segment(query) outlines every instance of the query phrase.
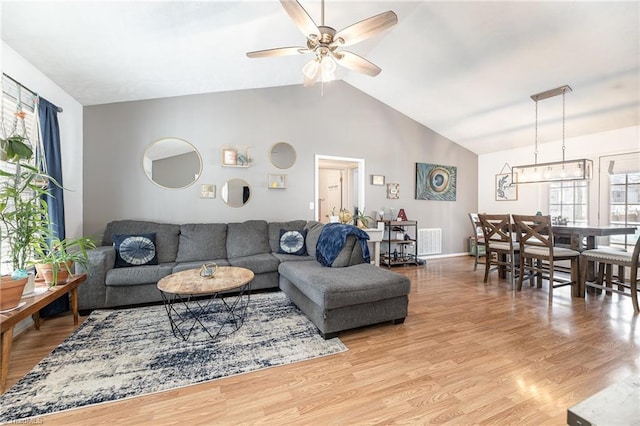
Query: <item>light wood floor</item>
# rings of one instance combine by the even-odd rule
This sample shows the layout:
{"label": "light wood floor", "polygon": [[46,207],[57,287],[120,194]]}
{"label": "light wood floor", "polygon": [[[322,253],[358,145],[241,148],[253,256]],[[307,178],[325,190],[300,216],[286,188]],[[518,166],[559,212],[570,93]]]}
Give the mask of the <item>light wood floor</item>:
{"label": "light wood floor", "polygon": [[[426,267],[400,267],[393,270],[407,275],[412,282],[408,317],[403,325],[387,324],[341,333],[340,338],[350,350],[341,354],[237,376],[185,388],[48,416],[42,420],[49,425],[123,424],[388,424],[486,424],[565,425],[567,408],[624,377],[640,373],[640,335],[629,297],[587,295],[586,299],[571,299],[569,287],[555,290],[553,305],[548,305],[547,290],[526,287],[519,293],[512,292],[510,285],[493,273],[488,284],[482,284],[483,269],[474,270],[471,256],[429,261]],[[31,330],[16,339],[12,353],[9,385],[14,383],[73,330],[69,316],[45,320],[39,332]]]}

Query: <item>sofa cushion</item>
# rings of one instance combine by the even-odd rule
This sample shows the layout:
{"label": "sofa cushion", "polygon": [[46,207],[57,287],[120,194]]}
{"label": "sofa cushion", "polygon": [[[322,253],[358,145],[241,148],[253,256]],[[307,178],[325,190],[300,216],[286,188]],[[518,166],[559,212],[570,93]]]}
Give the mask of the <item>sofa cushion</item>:
{"label": "sofa cushion", "polygon": [[292,230],[280,229],[280,244],[277,252],[283,254],[288,254],[302,256],[307,254],[305,241],[307,233],[307,230]]}
{"label": "sofa cushion", "polygon": [[408,295],[410,290],[410,281],[406,276],[368,264],[355,265],[348,268],[327,268],[315,262],[287,262],[280,264],[278,269],[280,274],[290,281],[303,294],[325,310],[373,302]]}
{"label": "sofa cushion", "polygon": [[269,242],[272,252],[278,252],[280,244],[280,232],[282,229],[289,230],[300,230],[304,229],[307,222],[303,220],[293,220],[295,221],[281,222],[270,222],[268,225],[268,230]]}
{"label": "sofa cushion", "polygon": [[272,253],[273,256],[277,258],[280,262],[295,261],[307,261],[311,260],[315,261],[315,258],[308,255],[293,255],[277,253]]}
{"label": "sofa cushion", "polygon": [[102,245],[112,246],[113,242],[112,236],[118,234],[129,234],[156,233],[156,248],[159,263],[174,262],[176,258],[178,247],[180,229],[180,225],[143,221],[127,220],[111,221],[106,227],[102,241]]}
{"label": "sofa cushion", "polygon": [[255,275],[272,272],[277,272],[280,261],[270,253],[264,253],[249,256],[232,258],[229,259],[229,263],[233,266],[247,268],[254,272]]}
{"label": "sofa cushion", "polygon": [[179,244],[177,253],[176,262],[205,261],[211,259],[223,259],[227,257],[226,244],[227,228],[227,224],[211,223],[204,224],[184,224],[180,226]]}
{"label": "sofa cushion", "polygon": [[199,261],[183,262],[175,265],[171,273],[175,273],[191,269],[200,269],[204,263],[208,263],[212,262],[217,264],[219,266],[230,266],[230,263],[225,259],[207,259],[209,260]]}
{"label": "sofa cushion", "polygon": [[317,242],[322,231],[324,224],[320,222],[314,221],[308,221],[304,229],[307,229],[306,245],[308,255],[312,256],[315,260],[316,254],[316,250]]}
{"label": "sofa cushion", "polygon": [[156,283],[162,278],[172,273],[175,263],[161,263],[163,264],[149,266],[127,267],[111,269],[107,273],[105,279],[105,284],[108,286],[127,286],[145,284]]}
{"label": "sofa cushion", "polygon": [[249,256],[271,252],[271,248],[269,244],[268,233],[268,226],[266,221],[260,220],[251,220],[241,223],[229,223],[227,226],[227,238],[226,243],[227,257],[232,258]]}
{"label": "sofa cushion", "polygon": [[357,238],[353,235],[347,235],[344,245],[331,265],[334,268],[339,268],[351,266],[363,263],[365,263],[362,251],[362,247],[359,243]]}
{"label": "sofa cushion", "polygon": [[150,233],[148,234],[128,235],[118,234],[113,236],[114,246],[116,254],[115,267],[133,267],[145,265],[158,265],[158,257],[156,249],[156,233]]}

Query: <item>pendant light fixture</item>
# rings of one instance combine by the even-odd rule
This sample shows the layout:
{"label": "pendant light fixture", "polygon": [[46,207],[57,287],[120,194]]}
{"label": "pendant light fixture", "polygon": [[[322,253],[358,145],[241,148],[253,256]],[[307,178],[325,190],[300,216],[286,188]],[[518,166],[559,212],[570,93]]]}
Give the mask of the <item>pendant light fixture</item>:
{"label": "pendant light fixture", "polygon": [[[565,85],[560,87],[536,94],[530,96],[535,103],[535,139],[534,164],[512,167],[512,181],[516,184],[584,180],[591,179],[592,175],[593,164],[592,160],[587,159],[569,160],[565,160],[565,123],[566,119],[565,108],[565,97],[567,91],[572,91],[571,86]],[[538,163],[538,101],[557,96],[562,94],[563,100],[562,125],[562,161],[543,163]]]}

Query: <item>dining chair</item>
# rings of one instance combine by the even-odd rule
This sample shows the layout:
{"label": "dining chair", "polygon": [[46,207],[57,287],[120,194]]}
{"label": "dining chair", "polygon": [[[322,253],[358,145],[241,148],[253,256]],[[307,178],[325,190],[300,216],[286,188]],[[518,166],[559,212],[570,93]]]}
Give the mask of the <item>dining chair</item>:
{"label": "dining chair", "polygon": [[479,218],[477,213],[469,213],[469,216],[473,230],[471,241],[475,248],[473,249],[475,258],[474,267],[474,271],[477,270],[478,264],[482,264],[486,263],[486,256],[485,258],[485,262],[480,262],[479,258],[486,255],[484,236]]}
{"label": "dining chair", "polygon": [[[534,215],[517,215],[512,215],[519,237],[520,261],[520,269],[517,290],[521,290],[524,276],[527,275],[533,284],[534,276],[537,280],[537,287],[542,288],[542,280],[546,278],[549,283],[549,303],[552,302],[554,288],[570,285],[572,289],[572,296],[578,296],[580,289],[580,252],[567,248],[555,247],[550,216]],[[555,262],[569,260],[571,264],[571,270],[570,279],[557,275],[554,266]]]}
{"label": "dining chair", "polygon": [[514,246],[511,218],[510,214],[479,214],[479,219],[482,226],[485,244],[485,265],[484,284],[488,281],[489,273],[493,266],[494,268],[509,274],[512,288],[516,288],[516,269],[515,265],[516,253],[519,252],[519,247]]}
{"label": "dining chair", "polygon": [[[634,310],[636,313],[640,312],[638,300],[638,272],[640,252],[640,237],[636,242],[632,253],[608,247],[598,248],[583,251],[581,254],[581,265],[580,269],[581,277],[581,282],[583,283],[582,292],[587,287],[591,287],[603,290],[609,295],[613,292],[626,296],[631,297]],[[587,281],[587,266],[588,262],[597,262],[599,272],[594,281]],[[625,278],[625,268],[630,268],[630,274],[628,282]],[[617,266],[617,274],[614,281],[613,266]],[[615,284],[618,288],[612,288]]]}

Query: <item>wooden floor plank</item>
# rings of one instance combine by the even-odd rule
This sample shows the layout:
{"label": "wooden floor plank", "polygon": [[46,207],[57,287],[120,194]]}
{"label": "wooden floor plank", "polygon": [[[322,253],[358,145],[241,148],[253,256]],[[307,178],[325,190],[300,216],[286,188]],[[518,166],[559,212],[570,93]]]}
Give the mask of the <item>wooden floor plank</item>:
{"label": "wooden floor plank", "polygon": [[[340,337],[350,351],[331,356],[264,370],[147,396],[47,416],[42,419],[48,425],[84,425],[88,423],[131,424],[389,424],[393,423],[434,424],[512,424],[549,425],[565,423],[567,408],[628,375],[639,374],[640,332],[629,298],[588,294],[586,299],[571,299],[569,287],[555,290],[553,303],[549,306],[546,282],[542,289],[525,285],[520,293],[512,291],[510,283],[492,273],[488,283],[482,283],[484,270],[473,271],[472,256],[428,261],[426,267],[406,266],[392,269],[409,277],[412,282],[408,319],[401,325],[384,324],[341,333]],[[7,385],[11,386],[74,330],[70,316],[44,320],[40,331],[30,330],[15,339]]]}

